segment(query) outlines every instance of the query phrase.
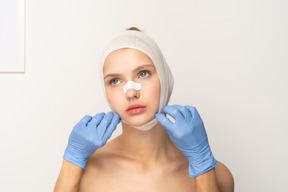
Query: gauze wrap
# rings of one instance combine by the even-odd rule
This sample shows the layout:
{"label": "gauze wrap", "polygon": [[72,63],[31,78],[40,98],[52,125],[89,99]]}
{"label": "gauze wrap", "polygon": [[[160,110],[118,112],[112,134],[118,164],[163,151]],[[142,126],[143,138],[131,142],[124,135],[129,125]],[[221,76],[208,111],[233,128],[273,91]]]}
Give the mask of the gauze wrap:
{"label": "gauze wrap", "polygon": [[[112,52],[119,49],[124,48],[131,48],[136,49],[143,52],[150,57],[154,64],[156,68],[160,81],[161,89],[160,102],[158,110],[159,113],[163,112],[163,108],[168,104],[173,88],[174,83],[174,79],[172,74],[156,42],[144,33],[142,32],[131,30],[126,30],[115,37],[110,41],[106,45],[103,50],[102,54],[100,56],[99,67],[100,79],[102,87],[104,91],[104,96],[109,106],[114,113],[116,112],[114,108],[110,105],[105,93],[105,89],[103,73],[103,68],[106,57]],[[143,125],[139,126],[135,126],[129,125],[135,128],[141,130],[148,130],[154,127],[158,122],[154,116],[154,119],[147,123]],[[122,119],[127,125],[128,123]]]}

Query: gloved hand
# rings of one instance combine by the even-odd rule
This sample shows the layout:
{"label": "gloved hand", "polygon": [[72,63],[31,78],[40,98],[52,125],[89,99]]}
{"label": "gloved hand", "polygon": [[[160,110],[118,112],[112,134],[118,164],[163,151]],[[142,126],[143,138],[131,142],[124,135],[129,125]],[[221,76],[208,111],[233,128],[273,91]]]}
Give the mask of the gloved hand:
{"label": "gloved hand", "polygon": [[67,147],[66,146],[65,152],[63,158],[84,169],[85,169],[87,160],[96,150],[105,145],[107,141],[111,136],[113,132],[121,121],[120,116],[116,113],[114,114],[111,110],[108,114],[103,113],[96,114],[93,118],[89,115],[87,115],[80,120],[74,127],[70,135]]}
{"label": "gloved hand", "polygon": [[195,107],[191,106],[170,105],[163,108],[163,112],[168,114],[175,119],[175,123],[171,122],[166,116],[160,113],[156,113],[155,117],[163,126],[166,130],[171,140],[172,140],[176,147],[180,149],[187,158],[189,162],[189,177],[194,177],[202,174],[215,167],[218,162],[214,157],[210,148],[205,128],[202,120]]}

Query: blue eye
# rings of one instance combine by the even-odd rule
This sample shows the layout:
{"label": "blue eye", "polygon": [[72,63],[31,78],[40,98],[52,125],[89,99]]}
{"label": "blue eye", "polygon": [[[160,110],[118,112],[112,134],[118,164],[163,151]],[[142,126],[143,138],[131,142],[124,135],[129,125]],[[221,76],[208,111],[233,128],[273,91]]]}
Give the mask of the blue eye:
{"label": "blue eye", "polygon": [[[116,84],[118,80],[117,79],[114,79],[110,80],[110,82],[111,85],[116,85]],[[116,82],[116,83],[115,84],[115,82]]]}
{"label": "blue eye", "polygon": [[[151,74],[147,71],[143,71],[141,72],[140,73],[140,77],[145,77],[150,75]],[[141,74],[147,74],[149,75],[144,75],[144,76]]]}

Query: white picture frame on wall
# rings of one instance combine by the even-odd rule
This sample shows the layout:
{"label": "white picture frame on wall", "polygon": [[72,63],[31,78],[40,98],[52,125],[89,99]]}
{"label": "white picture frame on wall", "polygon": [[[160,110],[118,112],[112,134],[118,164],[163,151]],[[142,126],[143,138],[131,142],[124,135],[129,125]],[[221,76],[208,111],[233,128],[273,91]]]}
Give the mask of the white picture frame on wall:
{"label": "white picture frame on wall", "polygon": [[1,0],[0,3],[0,72],[25,72],[25,0]]}

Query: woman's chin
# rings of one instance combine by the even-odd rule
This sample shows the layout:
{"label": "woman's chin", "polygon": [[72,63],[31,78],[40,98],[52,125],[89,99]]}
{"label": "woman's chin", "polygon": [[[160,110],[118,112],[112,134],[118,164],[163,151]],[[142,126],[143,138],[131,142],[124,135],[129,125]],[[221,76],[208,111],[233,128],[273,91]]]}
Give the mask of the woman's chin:
{"label": "woman's chin", "polygon": [[148,123],[152,120],[154,119],[152,118],[147,119],[139,118],[140,119],[135,118],[133,119],[129,118],[129,119],[127,118],[123,120],[125,121],[124,124],[126,121],[128,125],[135,126],[140,126],[144,125]]}
{"label": "woman's chin", "polygon": [[140,126],[144,125],[150,121],[145,122],[141,122],[137,121],[139,122],[129,121],[124,121],[127,122],[128,125],[133,126]]}

